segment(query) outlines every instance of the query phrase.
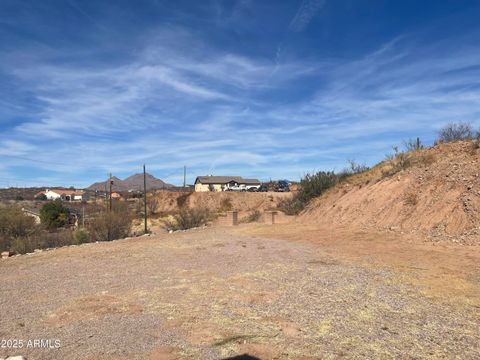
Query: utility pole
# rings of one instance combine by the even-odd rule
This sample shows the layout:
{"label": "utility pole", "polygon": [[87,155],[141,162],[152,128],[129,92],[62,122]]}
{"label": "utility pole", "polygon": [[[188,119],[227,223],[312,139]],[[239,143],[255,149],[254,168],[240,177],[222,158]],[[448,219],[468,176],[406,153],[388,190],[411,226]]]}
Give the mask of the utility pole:
{"label": "utility pole", "polygon": [[82,204],[82,228],[85,228],[85,206],[86,205]]}
{"label": "utility pole", "polygon": [[[108,209],[108,181],[109,180],[105,181],[105,208]],[[108,174],[107,175],[108,177]]]}
{"label": "utility pole", "polygon": [[148,233],[147,220],[147,196],[146,177],[146,172],[145,163],[143,166],[144,184],[144,231],[146,235]]}
{"label": "utility pole", "polygon": [[112,186],[113,184],[112,175],[110,172],[109,177],[109,210],[111,213],[112,209]]}
{"label": "utility pole", "polygon": [[184,174],[183,187],[185,191],[186,185],[186,167],[184,164]]}

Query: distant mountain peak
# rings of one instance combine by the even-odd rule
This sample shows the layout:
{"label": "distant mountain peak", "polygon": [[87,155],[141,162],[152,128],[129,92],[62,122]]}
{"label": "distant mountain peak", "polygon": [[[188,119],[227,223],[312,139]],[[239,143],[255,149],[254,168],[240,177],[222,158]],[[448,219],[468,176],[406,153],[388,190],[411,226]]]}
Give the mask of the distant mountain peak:
{"label": "distant mountain peak", "polygon": [[[123,180],[115,176],[112,176],[113,183],[112,190],[117,191],[139,190],[143,190],[144,183],[143,180],[143,173],[138,173],[130,176],[124,179]],[[163,180],[159,179],[148,173],[146,173],[147,190],[161,189],[173,187],[174,185],[166,183]],[[106,186],[108,187],[108,179],[101,182],[97,182],[89,186],[86,190],[96,190],[105,191]]]}

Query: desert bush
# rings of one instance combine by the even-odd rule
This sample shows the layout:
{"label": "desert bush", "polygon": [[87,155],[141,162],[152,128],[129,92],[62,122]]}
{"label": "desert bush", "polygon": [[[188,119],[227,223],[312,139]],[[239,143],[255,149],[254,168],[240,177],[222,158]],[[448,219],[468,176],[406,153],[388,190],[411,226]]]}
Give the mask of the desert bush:
{"label": "desert bush", "polygon": [[471,155],[477,154],[476,153],[477,151],[480,147],[480,131],[475,139],[473,140],[471,144],[470,151]]}
{"label": "desert bush", "polygon": [[228,197],[221,199],[220,207],[220,211],[228,211],[232,210],[233,206],[231,199]]}
{"label": "desert bush", "polygon": [[332,172],[325,172],[321,171],[314,174],[307,174],[300,180],[299,189],[290,199],[283,199],[278,203],[277,208],[288,215],[295,215],[300,213],[312,199],[322,195],[324,192],[337,183],[338,177]]}
{"label": "desert bush", "polygon": [[41,247],[41,243],[38,238],[34,237],[20,237],[13,239],[13,240],[8,250],[16,254],[24,254],[29,252],[33,252],[36,249],[40,249]]}
{"label": "desert bush", "polygon": [[147,197],[147,208],[150,213],[150,214],[154,215],[157,214],[158,210],[160,206],[160,202],[158,197],[153,194],[153,195]]}
{"label": "desert bush", "polygon": [[277,205],[277,209],[281,210],[283,212],[287,215],[295,215],[299,214],[305,207],[305,204],[300,201],[295,194],[292,198],[286,198],[279,200],[278,204]]}
{"label": "desert bush", "polygon": [[418,196],[416,192],[412,191],[408,191],[404,196],[404,204],[408,206],[415,206],[418,202]]}
{"label": "desert bush", "polygon": [[38,231],[28,236],[16,237],[11,243],[9,251],[19,254],[22,254],[32,252],[37,249],[53,248],[75,244],[75,241],[70,230],[66,229],[61,229],[63,230],[53,232],[49,231]]}
{"label": "desert bush", "polygon": [[192,193],[185,193],[187,194],[183,194],[177,198],[177,205],[179,208],[183,208],[186,204],[188,199],[191,194]]}
{"label": "desert bush", "polygon": [[15,206],[7,206],[3,207],[0,207],[0,251],[12,251],[11,248],[12,243],[17,239],[24,238],[31,236],[38,231],[38,227],[35,223],[34,218],[23,213],[21,209]]}
{"label": "desert bush", "polygon": [[310,200],[319,196],[325,191],[334,185],[337,181],[337,176],[332,172],[325,172],[321,171],[314,174],[307,174],[300,180],[299,190],[296,194],[299,200],[306,205]]}
{"label": "desert bush", "polygon": [[76,244],[81,244],[90,242],[90,235],[86,228],[77,228],[73,233],[73,238]]}
{"label": "desert bush", "polygon": [[201,207],[199,208],[182,208],[179,213],[172,216],[173,218],[165,221],[164,225],[167,230],[171,230],[175,231],[180,230],[184,230],[205,225],[211,220],[212,216],[211,212],[206,208]]}
{"label": "desert bush", "polygon": [[124,238],[128,236],[131,228],[133,217],[125,203],[115,202],[111,211],[104,210],[98,213],[89,221],[87,229],[90,236],[91,241],[110,241],[116,239]]}
{"label": "desert bush", "polygon": [[404,141],[404,146],[406,151],[409,152],[420,150],[424,148],[419,137],[415,138],[417,139],[411,139]]}
{"label": "desert bush", "polygon": [[467,123],[460,122],[458,123],[452,123],[448,124],[441,129],[438,133],[437,142],[446,143],[461,140],[468,140],[473,138],[474,134],[473,128],[472,128],[471,124]]}
{"label": "desert bush", "polygon": [[337,174],[337,179],[340,183],[341,182],[354,175],[359,174],[360,174],[369,170],[370,169],[367,165],[363,164],[356,163],[354,160],[348,160],[349,166],[345,168]]}
{"label": "desert bush", "polygon": [[261,218],[262,214],[259,210],[255,210],[247,216],[241,220],[241,223],[247,223],[258,222]]}
{"label": "desert bush", "polygon": [[69,215],[69,210],[65,207],[64,207],[60,201],[51,201],[42,206],[40,213],[40,217],[42,225],[47,229],[51,230],[59,228],[68,225]]}
{"label": "desert bush", "polygon": [[382,172],[384,176],[390,176],[396,174],[396,173],[409,167],[412,165],[410,154],[408,152],[400,151],[398,147],[394,145],[393,150],[394,150],[393,154],[387,154],[385,161],[390,167]]}

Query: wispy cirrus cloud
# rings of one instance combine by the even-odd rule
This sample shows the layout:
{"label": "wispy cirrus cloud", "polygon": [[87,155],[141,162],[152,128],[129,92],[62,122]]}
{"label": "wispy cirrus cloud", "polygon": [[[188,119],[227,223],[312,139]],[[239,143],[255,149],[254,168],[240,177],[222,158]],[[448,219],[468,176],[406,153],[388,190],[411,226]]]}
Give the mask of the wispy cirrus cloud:
{"label": "wispy cirrus cloud", "polygon": [[[437,128],[452,120],[471,121],[478,126],[478,102],[480,98],[480,84],[477,77],[480,51],[473,47],[457,47],[456,52],[442,52],[435,49],[448,47],[448,43],[422,48],[422,56],[418,56],[419,49],[406,35],[355,58],[323,58],[315,60],[286,57],[288,61],[276,62],[274,53],[271,58],[221,49],[205,42],[203,38],[186,29],[157,28],[150,36],[143,38],[142,48],[123,62],[63,63],[58,61],[54,49],[18,63],[0,61],[0,69],[11,76],[16,87],[26,90],[36,104],[35,111],[27,116],[15,99],[9,100],[8,112],[22,119],[1,133],[9,138],[0,142],[2,158],[0,177],[27,179],[33,184],[46,179],[55,184],[85,186],[110,171],[120,176],[139,171],[143,162],[151,172],[171,182],[179,180],[183,165],[188,165],[189,181],[202,174],[229,173],[263,178],[296,178],[313,169],[339,169],[349,157],[371,164],[381,159],[391,146],[410,136],[419,136],[430,142]],[[37,176],[28,175],[33,167]]]}
{"label": "wispy cirrus cloud", "polygon": [[295,15],[291,21],[288,28],[292,31],[298,32],[304,30],[317,13],[325,6],[326,0],[303,0],[300,6]]}

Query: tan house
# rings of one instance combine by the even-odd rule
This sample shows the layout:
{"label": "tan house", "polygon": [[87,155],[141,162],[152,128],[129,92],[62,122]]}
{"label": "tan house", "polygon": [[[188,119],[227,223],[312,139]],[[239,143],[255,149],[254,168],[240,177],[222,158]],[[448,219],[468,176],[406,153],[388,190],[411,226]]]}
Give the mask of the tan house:
{"label": "tan house", "polygon": [[205,192],[212,191],[216,192],[227,191],[231,189],[240,189],[247,190],[253,187],[258,188],[261,184],[260,180],[254,179],[245,179],[239,176],[198,176],[195,181],[195,192]]}

